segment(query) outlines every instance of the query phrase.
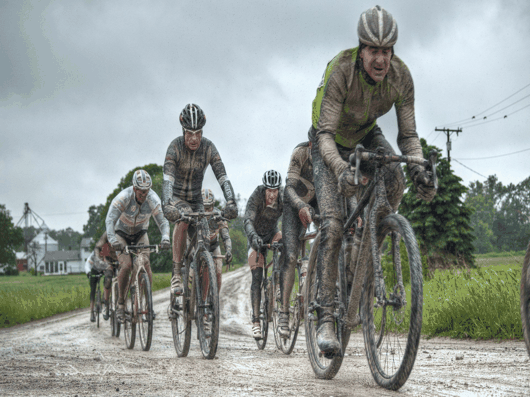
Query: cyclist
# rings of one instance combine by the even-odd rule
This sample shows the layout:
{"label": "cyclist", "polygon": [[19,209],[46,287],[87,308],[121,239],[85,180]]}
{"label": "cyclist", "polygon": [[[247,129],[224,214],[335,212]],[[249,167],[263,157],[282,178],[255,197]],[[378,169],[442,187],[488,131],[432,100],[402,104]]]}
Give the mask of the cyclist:
{"label": "cyclist", "polygon": [[92,252],[85,262],[85,271],[89,280],[90,288],[90,322],[95,322],[96,321],[94,309],[95,303],[95,298],[96,288],[98,280],[98,276],[103,274],[107,267],[107,263],[103,260],[100,259],[98,255],[94,252]]}
{"label": "cyclist", "polygon": [[[188,104],[182,111],[179,118],[182,128],[183,136],[179,136],[170,143],[165,159],[162,198],[164,216],[171,222],[175,222],[182,216],[194,211],[204,211],[204,206],[201,192],[205,171],[210,164],[220,185],[227,204],[223,213],[226,218],[233,219],[237,217],[237,207],[233,187],[227,177],[224,164],[214,144],[202,135],[206,119],[203,111],[198,105]],[[183,294],[183,289],[181,275],[182,257],[186,246],[189,223],[181,222],[174,228],[173,237],[173,274],[171,282],[171,293],[177,295]],[[204,227],[208,231],[208,222],[204,219]],[[204,242],[208,247],[208,241]]]}
{"label": "cyclist", "polygon": [[100,238],[96,244],[94,249],[95,257],[105,261],[108,265],[104,271],[105,278],[104,279],[104,301],[105,309],[103,315],[104,320],[108,320],[109,316],[109,302],[110,290],[112,282],[113,272],[113,268],[110,262],[112,261],[116,262],[118,260],[116,251],[112,248],[107,238],[107,232],[105,231]]}
{"label": "cyclist", "polygon": [[257,187],[248,200],[244,217],[244,226],[248,241],[249,250],[248,253],[248,262],[252,273],[251,294],[252,316],[252,331],[255,339],[261,339],[262,337],[259,319],[261,296],[261,286],[263,278],[263,269],[265,262],[266,249],[260,249],[261,244],[268,244],[279,241],[282,237],[282,233],[278,229],[277,223],[283,211],[283,192],[281,176],[279,172],[271,170],[264,173],[262,180],[263,184]]}
{"label": "cyclist", "polygon": [[[221,255],[219,236],[220,234],[225,248],[225,259],[228,264],[232,258],[232,245],[227,222],[225,221],[214,220],[212,216],[208,221],[210,234],[209,239],[209,249],[214,259],[216,266],[218,290],[220,294],[221,286],[222,263],[222,258],[216,257]],[[221,211],[215,208],[215,197],[210,189],[202,189],[202,195],[205,212],[215,212],[219,215],[221,215]]]}
{"label": "cyclist", "polygon": [[[118,282],[119,292],[117,316],[119,321],[123,322],[124,314],[124,305],[125,291],[131,271],[132,265],[131,255],[124,253],[125,245],[149,245],[149,239],[147,233],[150,218],[153,217],[162,235],[161,244],[161,249],[170,249],[169,235],[170,229],[168,221],[164,218],[161,208],[160,198],[152,189],[152,180],[149,174],[144,170],[136,170],[133,175],[132,182],[133,186],[123,189],[112,201],[106,219],[106,228],[108,239],[113,249],[120,252],[118,256],[119,265]],[[149,259],[149,250],[138,251],[137,264],[143,265],[152,285],[152,277]]]}
{"label": "cyclist", "polygon": [[[312,106],[312,127],[308,135],[313,144],[312,153],[316,194],[322,217],[321,240],[317,257],[317,274],[320,280],[317,343],[322,352],[336,352],[341,348],[334,332],[333,305],[337,275],[336,267],[342,235],[343,219],[340,208],[340,194],[351,198],[359,189],[354,183],[354,173],[346,160],[360,142],[367,148],[382,147],[393,150],[376,123],[378,118],[395,106],[398,124],[397,144],[404,155],[422,156],[422,149],[416,130],[414,111],[414,89],[411,74],[402,60],[395,55],[393,47],[397,40],[398,31],[396,22],[390,13],[377,5],[361,14],[358,25],[359,47],[342,51],[328,63]],[[402,198],[406,180],[401,167],[397,164],[386,168],[384,179],[390,205],[396,210]],[[431,201],[436,192],[425,169],[418,165],[411,165],[409,169],[410,176],[417,189],[420,199]],[[373,173],[373,168],[365,167],[361,169],[369,178]]]}
{"label": "cyclist", "polygon": [[311,155],[311,142],[303,142],[295,147],[290,160],[287,176],[284,197],[284,206],[282,222],[283,248],[283,260],[280,275],[280,282],[282,297],[282,305],[280,311],[278,329],[280,336],[289,338],[289,300],[294,281],[296,263],[301,246],[299,236],[302,230],[311,224],[314,213],[318,209],[313,181],[313,169]]}

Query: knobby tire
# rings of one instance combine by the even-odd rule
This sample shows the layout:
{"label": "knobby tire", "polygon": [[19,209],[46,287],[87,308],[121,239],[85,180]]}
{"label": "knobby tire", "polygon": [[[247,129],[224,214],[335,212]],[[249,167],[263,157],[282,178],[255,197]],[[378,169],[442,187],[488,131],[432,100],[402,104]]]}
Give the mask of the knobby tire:
{"label": "knobby tire", "polygon": [[138,317],[139,333],[142,350],[147,351],[149,350],[152,342],[153,326],[153,305],[151,287],[147,273],[141,273],[139,277],[138,306]]}

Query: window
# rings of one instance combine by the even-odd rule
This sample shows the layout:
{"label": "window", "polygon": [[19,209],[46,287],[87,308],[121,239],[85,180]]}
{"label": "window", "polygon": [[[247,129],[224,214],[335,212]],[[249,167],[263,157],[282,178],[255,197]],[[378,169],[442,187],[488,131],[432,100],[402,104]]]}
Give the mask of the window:
{"label": "window", "polygon": [[67,273],[67,262],[65,262],[64,267],[64,272]]}
{"label": "window", "polygon": [[59,266],[59,272],[62,272],[63,264],[64,263],[60,263]]}

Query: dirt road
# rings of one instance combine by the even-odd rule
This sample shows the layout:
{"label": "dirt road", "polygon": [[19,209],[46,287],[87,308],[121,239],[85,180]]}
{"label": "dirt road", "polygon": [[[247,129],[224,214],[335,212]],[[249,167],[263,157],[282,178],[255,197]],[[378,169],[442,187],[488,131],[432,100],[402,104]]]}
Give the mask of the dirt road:
{"label": "dirt road", "polygon": [[[250,335],[249,314],[249,297],[250,273],[246,267],[224,276],[221,298],[222,323],[220,341],[216,360],[203,360],[193,331],[191,352],[187,358],[177,358],[173,345],[170,323],[167,319],[168,290],[155,293],[155,310],[158,315],[155,325],[153,343],[150,351],[144,353],[138,346],[133,350],[126,350],[122,332],[119,339],[110,337],[110,326],[106,321],[100,329],[90,322],[88,309],[67,313],[42,321],[0,331],[0,395],[49,396],[125,395],[166,396],[206,396],[210,395],[273,396],[293,395],[300,396],[387,396],[397,394],[378,387],[372,379],[364,354],[364,346],[361,333],[352,336],[343,365],[335,379],[328,381],[315,379],[307,355],[303,334],[292,355],[287,356],[277,351],[272,338],[264,351],[259,351]],[[406,396],[447,396],[530,395],[530,364],[524,342],[478,342],[432,339],[422,341],[413,372],[399,394]]]}

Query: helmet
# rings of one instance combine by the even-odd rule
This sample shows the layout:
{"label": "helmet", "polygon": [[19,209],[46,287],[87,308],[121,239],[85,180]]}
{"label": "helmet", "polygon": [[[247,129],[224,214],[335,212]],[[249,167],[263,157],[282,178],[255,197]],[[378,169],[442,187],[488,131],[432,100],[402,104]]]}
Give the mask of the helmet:
{"label": "helmet", "polygon": [[264,186],[269,189],[276,189],[280,187],[282,183],[282,181],[280,173],[274,170],[270,170],[264,173],[262,181]]}
{"label": "helmet", "polygon": [[138,170],[134,172],[132,182],[134,187],[141,190],[147,190],[151,188],[152,184],[152,180],[149,174],[144,170]]}
{"label": "helmet", "polygon": [[211,190],[209,189],[202,189],[202,195],[203,203],[205,207],[213,206],[215,203],[215,198]]}
{"label": "helmet", "polygon": [[201,108],[197,105],[191,103],[187,105],[182,111],[179,118],[180,122],[184,129],[191,130],[198,130],[202,129],[206,122],[206,118]]}
{"label": "helmet", "polygon": [[396,43],[398,35],[398,30],[396,21],[390,13],[378,5],[363,12],[360,17],[357,30],[360,42],[366,45],[376,47],[391,47]]}

